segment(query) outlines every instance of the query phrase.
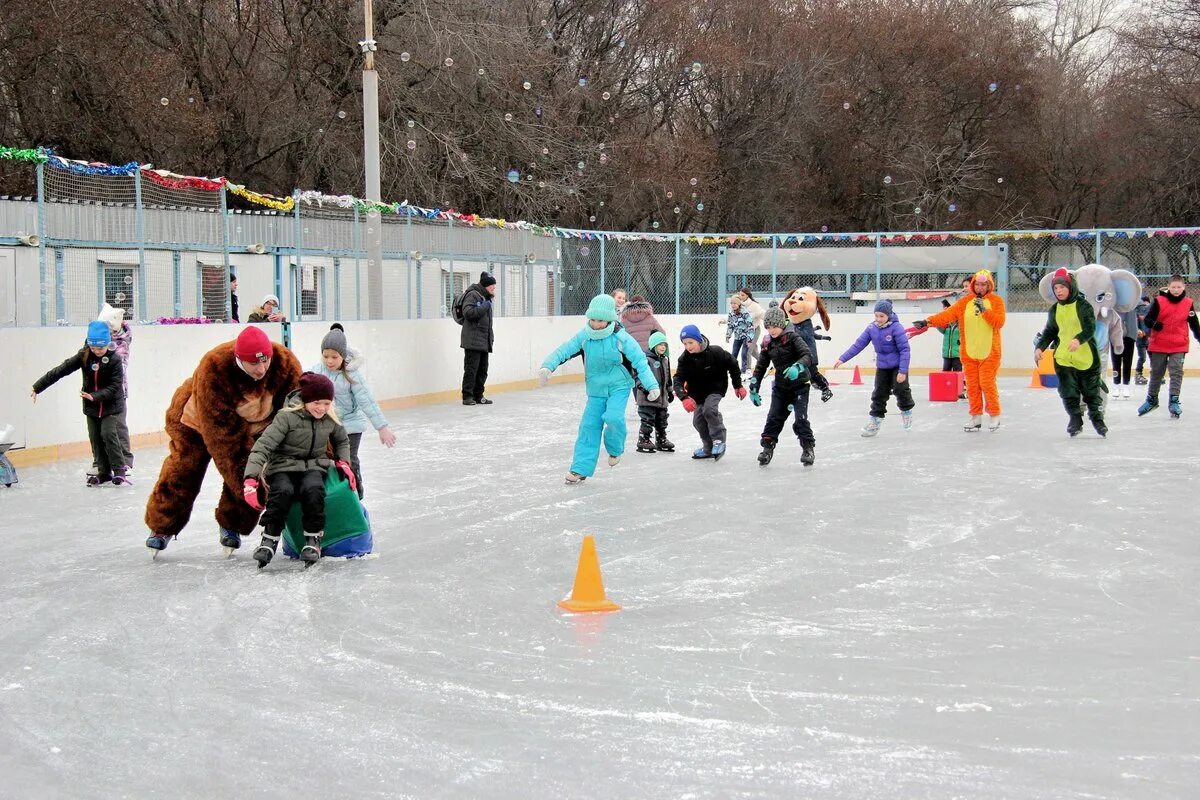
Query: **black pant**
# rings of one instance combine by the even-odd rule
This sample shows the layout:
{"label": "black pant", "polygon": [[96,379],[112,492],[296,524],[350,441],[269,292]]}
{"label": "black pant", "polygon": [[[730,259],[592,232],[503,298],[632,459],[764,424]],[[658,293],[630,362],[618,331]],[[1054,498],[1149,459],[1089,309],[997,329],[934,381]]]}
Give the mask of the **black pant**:
{"label": "black pant", "polygon": [[1131,378],[1135,345],[1135,340],[1130,337],[1124,337],[1124,349],[1122,354],[1118,355],[1114,352],[1111,352],[1113,367],[1114,384],[1119,385],[1124,384],[1128,386],[1131,382]]}
{"label": "black pant", "polygon": [[103,480],[109,480],[115,474],[125,476],[124,451],[121,444],[119,434],[120,418],[114,414],[100,418],[86,416],[90,444],[98,476]]}
{"label": "black pant", "polygon": [[807,416],[809,402],[810,386],[806,384],[788,389],[781,388],[781,381],[775,380],[771,395],[771,403],[765,426],[761,438],[761,445],[765,447],[775,445],[789,414],[794,413],[795,417],[792,429],[803,446],[815,446],[815,439]]}
{"label": "black pant", "polygon": [[956,357],[943,357],[943,367],[942,371],[947,372],[962,372],[962,367],[961,360]]}
{"label": "black pant", "polygon": [[285,527],[292,502],[298,496],[301,507],[304,532],[313,534],[323,531],[325,526],[325,485],[326,471],[319,469],[302,472],[278,472],[268,478],[268,493],[266,507],[260,521],[266,531],[276,535]]}
{"label": "black pant", "polygon": [[363,433],[350,433],[348,436],[350,446],[351,458],[351,466],[356,480],[358,497],[362,500],[364,491],[360,465],[359,450]]}
{"label": "black pant", "polygon": [[1136,341],[1138,355],[1136,369],[1138,376],[1142,374],[1147,355],[1148,340],[1144,337],[1138,337]]}
{"label": "black pant", "polygon": [[1058,392],[1068,415],[1080,414],[1080,396],[1087,407],[1090,419],[1097,421],[1103,420],[1103,404],[1102,381],[1100,365],[1098,359],[1089,370],[1081,370],[1060,365],[1056,361],[1054,366],[1059,382]]}
{"label": "black pant", "polygon": [[890,395],[895,394],[899,408],[903,411],[911,410],[915,405],[912,395],[909,380],[900,383],[895,379],[899,373],[899,368],[876,368],[874,387],[871,399],[870,416],[882,418],[886,415],[887,402]]}
{"label": "black pant", "polygon": [[648,405],[638,405],[638,414],[640,419],[639,438],[648,439],[653,431],[660,436],[665,437],[667,428],[669,412],[668,408]]}
{"label": "black pant", "polygon": [[464,400],[471,399],[480,400],[484,395],[485,384],[487,379],[489,355],[488,351],[464,350],[464,370],[462,386],[462,396]]}

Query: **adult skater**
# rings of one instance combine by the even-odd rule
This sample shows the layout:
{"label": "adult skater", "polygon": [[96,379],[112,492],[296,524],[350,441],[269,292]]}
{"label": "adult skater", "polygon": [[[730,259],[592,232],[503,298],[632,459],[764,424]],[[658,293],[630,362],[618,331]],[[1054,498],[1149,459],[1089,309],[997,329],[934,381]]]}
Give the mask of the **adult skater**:
{"label": "adult skater", "polygon": [[166,415],[165,429],[170,438],[169,451],[147,504],[145,522],[151,533],[145,545],[159,551],[187,525],[210,460],[214,461],[224,482],[215,515],[220,528],[220,544],[233,549],[241,545],[241,536],[251,533],[258,520],[258,512],[243,503],[243,472],[255,441],[283,406],[289,393],[298,388],[302,367],[292,352],[280,344],[272,343],[261,329],[251,326],[244,329],[234,341],[219,345],[204,355],[195,371],[176,391]]}
{"label": "adult skater", "polygon": [[462,328],[460,336],[460,346],[464,351],[464,367],[462,385],[462,404],[468,406],[493,404],[484,394],[488,374],[489,356],[494,346],[493,303],[497,280],[486,271],[481,273],[479,281],[466,289],[462,298]]}

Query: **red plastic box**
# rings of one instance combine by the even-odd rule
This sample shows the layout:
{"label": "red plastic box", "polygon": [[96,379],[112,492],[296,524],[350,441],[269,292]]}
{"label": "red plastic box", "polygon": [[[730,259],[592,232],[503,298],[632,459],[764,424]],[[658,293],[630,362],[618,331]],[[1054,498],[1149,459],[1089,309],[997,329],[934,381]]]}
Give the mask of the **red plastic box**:
{"label": "red plastic box", "polygon": [[956,402],[964,390],[965,385],[963,372],[930,372],[929,377],[929,401],[934,402]]}

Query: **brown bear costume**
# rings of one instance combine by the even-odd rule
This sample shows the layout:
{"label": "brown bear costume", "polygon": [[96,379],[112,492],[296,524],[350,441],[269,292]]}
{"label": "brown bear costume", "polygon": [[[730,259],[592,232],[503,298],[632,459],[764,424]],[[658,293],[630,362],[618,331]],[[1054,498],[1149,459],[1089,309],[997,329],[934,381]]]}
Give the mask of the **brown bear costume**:
{"label": "brown bear costume", "polygon": [[[298,387],[302,368],[294,354],[282,345],[270,342],[262,329],[247,327],[235,341],[216,346],[203,357],[193,374],[176,391],[166,415],[165,430],[170,437],[169,452],[146,507],[145,521],[152,534],[146,545],[159,551],[187,525],[210,460],[214,460],[224,482],[215,516],[222,531],[222,544],[236,547],[240,541],[226,542],[228,532],[247,536],[256,526],[260,514],[243,501],[243,473],[254,442],[284,405],[287,395]],[[258,380],[251,373],[265,368],[265,374]]]}

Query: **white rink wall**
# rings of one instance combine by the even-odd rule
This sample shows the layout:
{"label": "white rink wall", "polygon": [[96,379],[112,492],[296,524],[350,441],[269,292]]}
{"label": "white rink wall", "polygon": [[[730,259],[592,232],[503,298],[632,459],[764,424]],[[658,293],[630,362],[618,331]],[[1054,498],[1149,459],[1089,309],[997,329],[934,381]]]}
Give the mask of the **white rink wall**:
{"label": "white rink wall", "polygon": [[[0,328],[0,346],[5,354],[0,383],[0,428],[12,423],[17,447],[34,448],[85,441],[87,437],[78,396],[79,375],[59,382],[32,403],[29,397],[33,381],[81,347],[85,331],[82,327],[55,328]],[[459,348],[459,327],[448,319],[344,322],[351,346],[366,354],[366,377],[379,400],[387,401],[457,390],[461,382],[462,352]],[[165,412],[178,385],[191,374],[202,355],[215,345],[233,339],[242,326],[216,324],[187,326],[135,326],[130,371],[129,425],[132,435],[161,432]],[[495,320],[496,349],[490,361],[489,386],[532,380],[544,355],[583,326],[582,317],[521,317]],[[1004,368],[1018,370],[1032,369],[1032,341],[1046,319],[1043,313],[1010,314],[1004,332]],[[830,334],[834,341],[818,343],[822,365],[828,368],[870,321],[870,314],[833,314]],[[717,324],[722,317],[715,315],[657,315],[672,344],[672,360],[679,356],[678,332],[685,324],[698,324],[711,341],[724,346],[724,327]],[[329,329],[327,321],[292,324],[292,346],[305,368],[318,361],[320,340]],[[942,336],[934,330],[913,339],[913,369],[940,369]],[[873,350],[867,349],[850,364],[867,368],[874,366]],[[578,374],[583,366],[577,359],[555,374]],[[280,325],[263,324],[273,340],[281,341]],[[907,324],[917,316],[901,313],[901,320]]]}

